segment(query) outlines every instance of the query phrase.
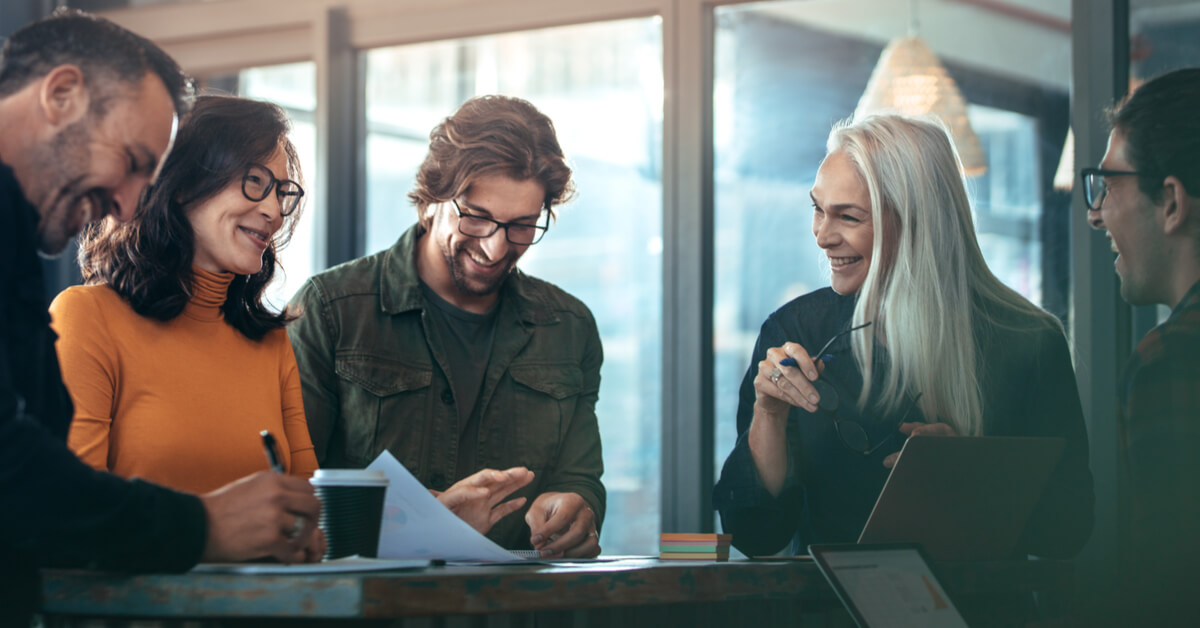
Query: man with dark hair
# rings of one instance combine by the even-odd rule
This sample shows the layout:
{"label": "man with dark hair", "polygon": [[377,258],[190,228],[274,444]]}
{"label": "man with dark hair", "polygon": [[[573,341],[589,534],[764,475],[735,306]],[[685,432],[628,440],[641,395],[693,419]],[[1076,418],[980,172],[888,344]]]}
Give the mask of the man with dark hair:
{"label": "man with dark hair", "polygon": [[155,45],[107,21],[74,11],[62,11],[13,33],[0,54],[0,624],[24,622],[39,603],[38,565],[73,565],[126,571],[187,570],[199,560],[239,560],[269,556],[288,562],[319,558],[324,540],[313,531],[320,505],[305,479],[264,472],[200,497],[92,470],[68,451],[65,440],[74,409],[61,379],[44,298],[39,254],[57,254],[84,225],[108,215],[127,221],[169,151],[180,111],[187,101],[188,83],[177,65]]}
{"label": "man with dark hair", "polygon": [[1122,298],[1135,305],[1161,304],[1173,308],[1168,318],[1142,339],[1124,371],[1118,393],[1118,423],[1120,448],[1121,575],[1126,581],[1122,595],[1136,603],[1135,617],[1146,625],[1194,621],[1200,602],[1193,572],[1200,559],[1200,394],[1200,119],[1195,110],[1200,100],[1200,68],[1173,71],[1146,82],[1110,113],[1113,129],[1101,168],[1084,170],[1085,197],[1092,227],[1105,230],[1117,255],[1114,268],[1120,277]]}
{"label": "man with dark hair", "polygon": [[[509,549],[538,549],[543,556],[593,556],[599,553],[598,532],[605,506],[600,439],[595,413],[603,354],[596,324],[587,306],[557,287],[521,273],[516,261],[546,233],[555,207],[571,196],[571,176],[550,119],[524,100],[500,96],[472,98],[432,131],[429,151],[410,196],[419,218],[391,249],[333,268],[310,279],[292,301],[302,316],[289,330],[301,372],[305,410],[320,465],[365,466],[387,449],[446,504],[473,527]],[[530,500],[523,520],[504,517]],[[518,498],[502,501],[516,489]]]}

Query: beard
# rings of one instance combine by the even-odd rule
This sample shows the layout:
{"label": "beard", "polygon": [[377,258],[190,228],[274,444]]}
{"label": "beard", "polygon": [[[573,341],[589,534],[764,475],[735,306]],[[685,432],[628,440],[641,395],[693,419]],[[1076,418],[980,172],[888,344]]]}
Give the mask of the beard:
{"label": "beard", "polygon": [[39,218],[37,229],[38,251],[45,256],[53,256],[61,253],[68,243],[91,219],[107,214],[111,203],[101,191],[84,189],[82,185],[88,171],[91,159],[89,144],[91,137],[90,122],[85,119],[74,123],[60,131],[53,139],[33,149],[31,157],[32,170],[41,174],[42,186],[35,194]]}
{"label": "beard", "polygon": [[[514,268],[519,255],[511,247],[499,265],[505,270],[496,272],[492,277],[481,277],[468,271],[469,260],[460,261],[460,258],[469,256],[468,247],[473,242],[465,241],[456,245],[446,242],[441,245],[441,250],[453,281],[458,290],[466,294],[474,296],[486,296],[497,292]],[[478,259],[487,257],[478,249],[471,250]]]}

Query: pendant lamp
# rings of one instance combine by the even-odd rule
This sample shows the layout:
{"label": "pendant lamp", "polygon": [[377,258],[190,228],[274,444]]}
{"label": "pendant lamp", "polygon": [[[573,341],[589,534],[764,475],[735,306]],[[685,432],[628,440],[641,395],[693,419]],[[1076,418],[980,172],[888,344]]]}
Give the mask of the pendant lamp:
{"label": "pendant lamp", "polygon": [[965,100],[957,86],[930,48],[918,36],[910,35],[893,40],[883,51],[855,111],[855,120],[874,113],[898,113],[915,116],[930,115],[940,118],[948,128],[960,156],[965,175],[977,176],[986,172],[987,164],[978,139],[969,122]]}

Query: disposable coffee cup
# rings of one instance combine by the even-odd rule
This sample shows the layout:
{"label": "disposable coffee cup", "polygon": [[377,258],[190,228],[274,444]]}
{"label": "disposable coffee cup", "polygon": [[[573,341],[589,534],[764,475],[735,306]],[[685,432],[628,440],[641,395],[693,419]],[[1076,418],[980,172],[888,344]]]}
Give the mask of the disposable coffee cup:
{"label": "disposable coffee cup", "polygon": [[318,469],[310,481],[318,498],[323,503],[318,524],[326,536],[327,550],[323,558],[330,559],[354,555],[369,557],[377,556],[385,495],[388,481],[383,471],[358,469]]}

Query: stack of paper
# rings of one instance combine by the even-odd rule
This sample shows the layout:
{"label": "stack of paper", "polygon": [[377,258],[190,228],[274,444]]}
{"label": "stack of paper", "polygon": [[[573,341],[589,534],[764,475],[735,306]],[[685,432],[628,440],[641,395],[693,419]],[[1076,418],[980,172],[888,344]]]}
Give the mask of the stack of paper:
{"label": "stack of paper", "polygon": [[695,560],[728,561],[732,535],[728,534],[702,533],[661,533],[660,538],[660,559],[669,560]]}

